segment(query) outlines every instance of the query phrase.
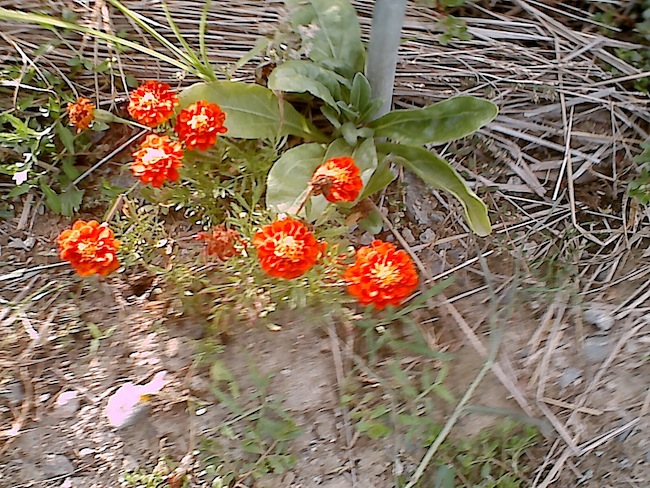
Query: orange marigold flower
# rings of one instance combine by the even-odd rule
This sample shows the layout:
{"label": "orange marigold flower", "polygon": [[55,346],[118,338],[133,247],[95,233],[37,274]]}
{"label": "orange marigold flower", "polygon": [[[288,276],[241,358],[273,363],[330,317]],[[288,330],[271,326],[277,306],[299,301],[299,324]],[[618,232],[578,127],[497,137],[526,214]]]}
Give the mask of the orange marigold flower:
{"label": "orange marigold flower", "polygon": [[218,134],[222,134],[228,131],[223,125],[225,121],[226,115],[217,104],[212,103],[202,100],[200,100],[180,112],[176,120],[175,131],[188,150],[196,149],[205,150],[210,148],[216,141]]}
{"label": "orange marigold flower", "polygon": [[312,268],[324,251],[326,244],[318,241],[310,230],[301,222],[291,218],[286,218],[265,226],[255,234],[253,240],[262,269],[269,275],[287,279],[292,279],[300,276]]}
{"label": "orange marigold flower", "polygon": [[357,251],[355,263],[347,268],[343,276],[349,293],[357,298],[359,302],[365,305],[373,304],[377,309],[382,309],[387,305],[397,306],[414,291],[418,283],[418,278],[413,261],[404,250],[397,250],[393,244],[376,240],[369,246],[364,246]]}
{"label": "orange marigold flower", "polygon": [[57,239],[61,259],[68,261],[80,276],[89,276],[95,274],[105,276],[119,268],[120,264],[116,253],[120,245],[119,241],[115,239],[113,231],[105,224],[100,224],[94,220],[89,221],[77,220],[70,229],[62,230]]}
{"label": "orange marigold flower", "polygon": [[89,99],[81,97],[74,103],[68,103],[68,117],[71,124],[77,128],[77,132],[81,132],[83,130],[88,128],[94,119],[94,113],[95,107]]}
{"label": "orange marigold flower", "polygon": [[215,255],[219,260],[224,261],[232,257],[242,253],[236,247],[237,244],[245,246],[241,239],[240,235],[234,230],[225,228],[225,224],[213,227],[212,232],[199,232],[195,238],[198,240],[204,240],[206,245],[205,251],[207,255]]}
{"label": "orange marigold flower", "polygon": [[360,176],[360,171],[353,158],[348,156],[329,159],[318,167],[314,173],[310,182],[315,195],[321,194],[330,202],[351,202],[357,199],[363,184],[362,180]]}
{"label": "orange marigold flower", "polygon": [[143,184],[150,184],[154,187],[158,188],[162,186],[165,180],[175,181],[179,178],[178,170],[182,165],[183,152],[181,143],[177,141],[173,141],[166,135],[160,136],[153,134],[149,134],[141,145],[139,150],[133,153],[134,162],[131,165],[131,169],[135,177],[139,178]]}
{"label": "orange marigold flower", "polygon": [[176,94],[169,85],[158,81],[148,80],[131,92],[129,104],[127,109],[132,118],[138,122],[149,127],[155,127],[167,121],[172,117],[175,108],[179,102]]}

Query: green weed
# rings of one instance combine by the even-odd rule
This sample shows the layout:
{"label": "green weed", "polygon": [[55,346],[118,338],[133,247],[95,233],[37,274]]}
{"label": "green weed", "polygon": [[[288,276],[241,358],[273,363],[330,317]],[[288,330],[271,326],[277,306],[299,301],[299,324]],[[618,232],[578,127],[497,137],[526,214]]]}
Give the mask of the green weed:
{"label": "green weed", "polygon": [[230,418],[218,427],[216,436],[205,436],[201,441],[201,451],[204,455],[204,464],[222,464],[226,473],[222,478],[225,485],[234,481],[241,482],[249,478],[258,479],[270,473],[279,474],[291,469],[295,465],[296,457],[288,451],[290,441],[298,437],[300,429],[290,415],[283,409],[281,399],[270,393],[269,386],[271,375],[264,375],[251,363],[248,376],[254,386],[244,394],[233,375],[222,361],[215,361],[210,369],[213,384],[212,391],[218,403],[229,412]]}

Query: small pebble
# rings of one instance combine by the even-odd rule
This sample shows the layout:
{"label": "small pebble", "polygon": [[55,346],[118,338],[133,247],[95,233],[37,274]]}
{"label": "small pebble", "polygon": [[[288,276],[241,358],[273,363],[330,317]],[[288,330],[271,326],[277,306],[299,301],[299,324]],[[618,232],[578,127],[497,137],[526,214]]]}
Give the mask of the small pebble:
{"label": "small pebble", "polygon": [[411,230],[407,228],[403,228],[400,232],[408,244],[413,245],[416,241],[416,240]]}
{"label": "small pebble", "polygon": [[420,234],[419,238],[421,243],[427,243],[434,238],[436,237],[435,233],[432,229],[428,228],[427,228]]}
{"label": "small pebble", "polygon": [[597,326],[602,331],[608,331],[615,325],[615,320],[611,313],[611,308],[603,304],[601,305],[592,305],[583,312],[583,319],[586,323]]}
{"label": "small pebble", "polygon": [[78,456],[81,458],[92,454],[95,453],[95,450],[90,448],[83,448],[79,451]]}
{"label": "small pebble", "polygon": [[559,384],[561,388],[565,388],[573,383],[582,376],[582,370],[578,368],[573,367],[569,367],[564,370],[562,375],[559,380]]}
{"label": "small pebble", "polygon": [[19,381],[14,381],[4,385],[4,388],[0,392],[0,398],[6,399],[12,406],[16,406],[22,403],[24,399],[24,391],[22,385]]}
{"label": "small pebble", "polygon": [[586,338],[584,342],[584,353],[588,361],[592,363],[596,363],[604,361],[610,354],[612,346],[608,337],[604,336],[592,336]]}
{"label": "small pebble", "polygon": [[69,418],[74,416],[80,407],[80,402],[77,391],[69,390],[59,394],[54,405],[54,415],[59,418]]}

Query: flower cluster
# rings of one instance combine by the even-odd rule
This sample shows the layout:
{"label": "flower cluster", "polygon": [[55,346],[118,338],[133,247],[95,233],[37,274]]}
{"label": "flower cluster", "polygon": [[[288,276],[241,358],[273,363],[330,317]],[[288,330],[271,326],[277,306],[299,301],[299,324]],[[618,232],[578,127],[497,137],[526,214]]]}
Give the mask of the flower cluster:
{"label": "flower cluster", "polygon": [[116,254],[120,244],[115,238],[112,230],[106,225],[93,220],[87,222],[80,219],[74,223],[71,229],[67,229],[61,232],[57,239],[61,259],[68,261],[80,276],[90,276],[94,274],[105,276],[118,269],[121,264]]}
{"label": "flower cluster", "polygon": [[225,225],[220,225],[213,228],[211,232],[199,232],[195,238],[205,242],[205,253],[209,256],[216,256],[219,260],[224,261],[242,252],[236,246],[245,247],[245,244],[238,233],[232,229],[226,229]]}
{"label": "flower cluster", "polygon": [[[205,151],[215,144],[218,135],[228,132],[224,125],[226,115],[217,104],[200,100],[177,113],[174,126],[175,141],[168,135],[149,134],[133,154],[134,161],[131,165],[132,173],[144,184],[150,184],[155,187],[161,187],[165,181],[175,182],[179,177],[178,170],[182,165],[184,150],[198,149]],[[168,84],[152,80],[147,80],[131,92],[127,111],[135,121],[152,129],[156,128],[173,119],[179,103],[178,97]],[[70,123],[76,127],[78,132],[88,128],[93,121],[95,108],[87,98],[79,98],[76,102],[68,104],[68,116]]]}
{"label": "flower cluster", "polygon": [[177,96],[168,84],[150,80],[142,84],[130,94],[130,100],[127,109],[131,117],[138,122],[152,128],[170,120],[179,101]]}
{"label": "flower cluster", "polygon": [[[147,80],[131,93],[128,108],[129,115],[139,123],[157,131],[148,135],[133,154],[132,173],[143,183],[159,188],[167,181],[174,182],[179,178],[178,170],[183,166],[184,150],[207,150],[216,142],[218,135],[226,133],[225,121],[226,115],[217,104],[201,100],[176,113],[180,100],[168,84]],[[355,262],[347,267],[341,262],[326,272],[326,278],[345,283],[349,293],[364,305],[372,305],[378,309],[402,303],[418,286],[418,277],[412,260],[405,251],[396,249],[393,244],[377,240],[357,250]],[[297,219],[284,215],[254,233],[252,240],[261,269],[270,276],[290,280],[302,276],[317,265],[325,254],[327,243],[318,239],[308,225]],[[108,226],[94,221],[76,221],[71,229],[65,230],[58,237],[61,258],[67,260],[82,277],[97,274],[105,276],[120,266],[116,253],[119,243]],[[360,170],[352,156],[342,156],[329,159],[317,167],[310,179],[305,197],[297,214],[311,196],[321,195],[331,203],[354,202],[359,199],[363,186]],[[207,232],[199,232],[195,239],[205,242],[205,254],[223,261],[242,253],[247,245],[237,232],[220,225]],[[81,130],[92,124],[94,108],[89,100],[81,98],[67,108],[70,122]],[[164,133],[159,127],[168,121],[175,134]]]}
{"label": "flower cluster", "polygon": [[360,171],[353,158],[348,156],[330,159],[318,167],[311,178],[310,185],[315,196],[321,194],[330,202],[352,202],[356,200],[363,185],[360,175]]}
{"label": "flower cluster", "polygon": [[94,120],[94,115],[95,107],[89,99],[81,97],[74,103],[68,103],[67,111],[70,123],[77,128],[77,133],[88,128]]}
{"label": "flower cluster", "polygon": [[[206,150],[215,144],[218,134],[224,134],[228,130],[223,126],[226,116],[218,105],[203,100],[199,101],[180,111],[176,117],[174,128],[178,140],[174,141],[168,136],[149,135],[133,155],[134,161],[131,166],[133,174],[144,184],[150,184],[155,187],[161,187],[166,180],[172,182],[178,179],[178,170],[182,165],[183,151],[197,149]],[[168,84],[150,80],[142,84],[131,93],[128,108],[129,114],[138,122],[152,128],[156,127],[172,119],[179,100]]]}
{"label": "flower cluster", "polygon": [[178,170],[182,165],[183,152],[181,142],[173,141],[166,135],[160,136],[153,134],[149,134],[141,145],[139,150],[133,153],[134,162],[131,165],[131,169],[135,177],[139,178],[141,182],[152,185],[157,188],[161,187],[166,180],[173,182],[179,178]]}
{"label": "flower cluster", "polygon": [[347,285],[349,293],[357,298],[359,302],[365,305],[373,304],[377,309],[381,309],[388,305],[397,306],[413,292],[418,284],[418,276],[412,260],[405,251],[396,249],[392,243],[375,240],[370,245],[360,248],[356,253],[356,262],[345,270],[343,278]]}
{"label": "flower cluster", "polygon": [[[413,261],[405,251],[396,249],[392,243],[376,240],[369,246],[365,246],[356,251],[356,261],[346,269],[343,275],[343,279],[347,286],[348,292],[364,305],[372,305],[379,310],[389,305],[398,306],[418,287],[418,277]],[[265,226],[255,234],[253,240],[262,269],[269,275],[286,279],[292,279],[301,276],[313,267],[325,252],[326,244],[318,240],[305,224],[292,218],[283,218]]]}

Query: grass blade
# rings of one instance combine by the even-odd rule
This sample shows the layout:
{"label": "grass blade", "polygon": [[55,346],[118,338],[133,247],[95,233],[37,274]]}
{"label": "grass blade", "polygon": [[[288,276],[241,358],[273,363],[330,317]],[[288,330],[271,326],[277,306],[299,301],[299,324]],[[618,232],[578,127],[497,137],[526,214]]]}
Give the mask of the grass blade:
{"label": "grass blade", "polygon": [[176,55],[180,59],[192,64],[194,60],[184,52],[176,47],[173,43],[159,33],[152,24],[151,20],[132,10],[127,7],[118,0],[109,0],[110,3],[119,10],[127,17],[136,23],[155,39]]}
{"label": "grass blade", "polygon": [[210,61],[208,55],[205,39],[206,28],[207,24],[207,17],[211,4],[211,0],[206,0],[202,13],[199,25],[199,44],[200,54],[203,61],[203,66],[208,70],[210,75],[216,80],[216,76],[214,70]]}
{"label": "grass blade", "polygon": [[104,32],[99,30],[54,18],[50,16],[39,14],[22,12],[0,7],[0,20],[5,20],[30,24],[37,24],[46,27],[64,29],[84,33],[114,44],[123,46],[153,57],[201,78],[205,80],[205,75],[197,71],[195,67],[139,44]]}

